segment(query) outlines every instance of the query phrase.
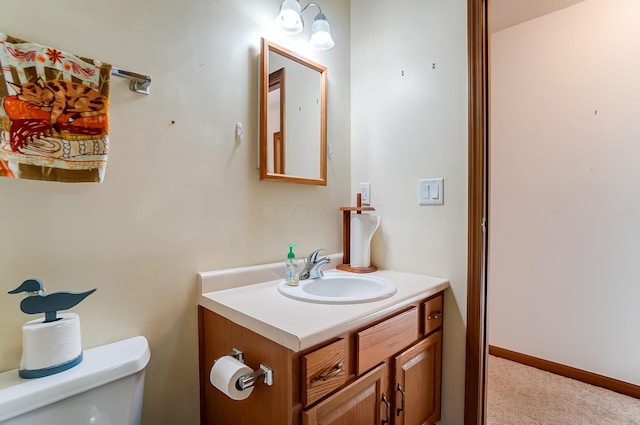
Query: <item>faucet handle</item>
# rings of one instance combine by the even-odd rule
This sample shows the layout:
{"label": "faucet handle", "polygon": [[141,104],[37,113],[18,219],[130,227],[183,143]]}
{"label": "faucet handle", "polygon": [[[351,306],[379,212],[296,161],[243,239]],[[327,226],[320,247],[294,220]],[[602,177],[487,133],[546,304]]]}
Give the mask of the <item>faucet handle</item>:
{"label": "faucet handle", "polygon": [[308,262],[311,264],[315,264],[318,260],[317,258],[319,254],[321,251],[325,251],[325,249],[317,249],[310,254],[308,258]]}

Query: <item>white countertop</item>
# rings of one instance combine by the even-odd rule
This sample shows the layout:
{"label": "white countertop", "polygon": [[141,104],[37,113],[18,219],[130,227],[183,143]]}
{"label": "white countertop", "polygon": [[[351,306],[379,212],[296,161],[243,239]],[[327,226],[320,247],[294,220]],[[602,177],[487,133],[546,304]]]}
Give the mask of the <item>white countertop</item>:
{"label": "white countertop", "polygon": [[[353,304],[323,304],[294,300],[279,293],[277,287],[282,278],[259,283],[260,276],[267,276],[265,280],[272,278],[283,268],[281,263],[198,274],[201,288],[200,305],[295,352],[304,350],[331,338],[362,326],[404,306],[439,292],[449,287],[449,281],[445,279],[416,274],[383,270],[369,274],[387,279],[396,285],[397,291],[393,296],[379,301]],[[332,270],[327,273],[348,273]],[[233,282],[240,282],[240,286],[233,287]]]}

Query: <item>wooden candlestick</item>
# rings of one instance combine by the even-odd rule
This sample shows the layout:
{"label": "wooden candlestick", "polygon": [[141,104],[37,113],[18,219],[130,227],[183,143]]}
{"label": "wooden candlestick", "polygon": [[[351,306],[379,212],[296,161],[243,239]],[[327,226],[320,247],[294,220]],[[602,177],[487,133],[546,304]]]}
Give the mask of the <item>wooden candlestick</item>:
{"label": "wooden candlestick", "polygon": [[376,266],[362,267],[350,267],[350,250],[351,228],[351,214],[354,210],[356,214],[360,214],[364,211],[374,211],[375,207],[367,206],[362,207],[361,196],[359,192],[356,197],[356,207],[341,207],[340,210],[343,211],[343,264],[336,267],[337,269],[347,271],[358,273],[369,273],[377,270]]}

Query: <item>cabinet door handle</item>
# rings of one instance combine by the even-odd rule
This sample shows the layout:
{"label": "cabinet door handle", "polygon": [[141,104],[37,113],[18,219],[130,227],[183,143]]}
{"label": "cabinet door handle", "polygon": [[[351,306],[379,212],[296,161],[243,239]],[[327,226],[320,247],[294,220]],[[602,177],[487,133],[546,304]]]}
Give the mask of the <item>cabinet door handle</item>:
{"label": "cabinet door handle", "polygon": [[401,407],[399,408],[397,408],[397,416],[401,416],[399,415],[404,411],[405,407],[405,393],[400,384],[398,382],[397,389],[397,393],[398,391],[401,395]]}
{"label": "cabinet door handle", "polygon": [[442,316],[442,312],[443,311],[439,310],[434,313],[436,314],[430,314],[428,317],[427,315],[427,320],[435,320],[441,317]]}
{"label": "cabinet door handle", "polygon": [[391,408],[391,404],[387,399],[384,393],[382,395],[382,402],[385,403],[386,407],[386,418],[382,420],[381,425],[389,424],[391,417],[390,419],[391,411],[390,413]]}
{"label": "cabinet door handle", "polygon": [[319,375],[312,378],[311,377],[310,383],[313,383],[317,381],[325,381],[337,375],[342,371],[343,363],[344,362],[340,362],[330,371],[325,375]]}

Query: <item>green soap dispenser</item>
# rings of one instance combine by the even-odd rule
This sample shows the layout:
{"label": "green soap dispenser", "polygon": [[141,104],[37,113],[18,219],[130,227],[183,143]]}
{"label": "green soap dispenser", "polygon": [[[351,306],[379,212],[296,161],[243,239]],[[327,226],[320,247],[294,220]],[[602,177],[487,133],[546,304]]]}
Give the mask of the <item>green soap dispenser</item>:
{"label": "green soap dispenser", "polygon": [[293,247],[298,245],[296,244],[289,244],[289,252],[286,259],[285,264],[285,284],[292,286],[297,286],[299,283],[298,264],[293,251]]}

